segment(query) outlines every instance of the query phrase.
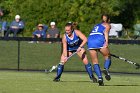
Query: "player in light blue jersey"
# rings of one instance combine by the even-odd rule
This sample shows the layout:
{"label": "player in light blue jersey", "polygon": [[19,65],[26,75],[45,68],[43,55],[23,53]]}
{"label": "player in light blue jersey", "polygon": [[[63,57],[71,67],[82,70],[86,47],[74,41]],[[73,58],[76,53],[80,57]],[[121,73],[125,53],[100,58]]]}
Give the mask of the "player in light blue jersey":
{"label": "player in light blue jersey", "polygon": [[88,61],[85,49],[84,48],[85,43],[86,45],[87,40],[86,36],[79,30],[77,30],[73,29],[73,27],[72,23],[67,23],[65,26],[65,34],[64,34],[62,39],[63,47],[63,51],[61,57],[60,62],[57,69],[57,75],[54,79],[53,81],[57,81],[56,82],[60,81],[60,78],[64,68],[64,64],[67,62],[67,58],[71,55],[72,55],[73,52],[77,52],[78,55],[82,60],[85,66],[85,68],[88,73],[90,78],[93,82],[97,82],[97,80],[94,76],[92,72],[92,67],[90,63]]}
{"label": "player in light blue jersey", "polygon": [[95,25],[90,34],[88,38],[88,43],[87,43],[89,51],[91,56],[92,62],[94,65],[94,70],[96,74],[98,77],[98,81],[99,85],[104,85],[101,71],[98,60],[98,51],[103,55],[105,60],[104,65],[104,69],[103,71],[105,75],[106,80],[110,80],[111,78],[108,70],[109,70],[111,63],[110,52],[108,46],[108,36],[111,26],[110,28],[109,20],[109,16],[105,14],[103,15],[102,16],[102,23]]}

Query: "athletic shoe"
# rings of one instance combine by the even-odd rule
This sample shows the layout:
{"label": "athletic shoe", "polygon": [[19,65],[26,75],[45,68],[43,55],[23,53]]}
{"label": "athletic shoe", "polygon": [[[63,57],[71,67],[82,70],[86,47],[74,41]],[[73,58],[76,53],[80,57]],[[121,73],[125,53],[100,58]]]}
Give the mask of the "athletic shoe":
{"label": "athletic shoe", "polygon": [[99,78],[98,80],[99,86],[104,86],[103,79],[104,78]]}
{"label": "athletic shoe", "polygon": [[90,78],[93,82],[93,83],[97,83],[97,79],[93,76],[94,77]]}
{"label": "athletic shoe", "polygon": [[58,78],[54,78],[53,82],[54,81],[55,82],[59,82],[61,80]]}
{"label": "athletic shoe", "polygon": [[108,70],[104,69],[106,70],[103,70],[103,72],[105,75],[106,80],[109,80],[107,81],[111,80],[111,77]]}

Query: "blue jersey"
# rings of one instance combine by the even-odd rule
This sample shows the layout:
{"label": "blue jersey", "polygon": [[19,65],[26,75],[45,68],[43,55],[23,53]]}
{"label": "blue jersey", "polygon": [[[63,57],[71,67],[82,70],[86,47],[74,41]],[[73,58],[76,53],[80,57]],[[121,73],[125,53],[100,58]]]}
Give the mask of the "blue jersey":
{"label": "blue jersey", "polygon": [[82,40],[78,37],[74,31],[73,30],[72,36],[73,34],[73,38],[71,38],[66,34],[65,33],[67,44],[67,50],[70,51],[76,51],[82,42]]}
{"label": "blue jersey", "polygon": [[94,35],[99,34],[100,35],[104,35],[104,32],[105,28],[102,24],[98,24],[95,26],[94,27],[91,32],[90,35]]}
{"label": "blue jersey", "polygon": [[106,28],[101,24],[97,24],[96,27],[95,25],[91,32],[88,38],[88,44],[87,42],[88,46],[88,49],[99,49],[103,47],[105,42],[104,32]]}

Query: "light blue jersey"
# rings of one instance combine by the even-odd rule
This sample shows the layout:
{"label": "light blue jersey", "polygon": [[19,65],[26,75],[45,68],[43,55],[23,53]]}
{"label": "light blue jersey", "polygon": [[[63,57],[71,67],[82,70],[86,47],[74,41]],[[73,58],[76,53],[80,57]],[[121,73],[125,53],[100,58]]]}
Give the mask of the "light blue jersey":
{"label": "light blue jersey", "polygon": [[73,38],[71,38],[66,34],[65,33],[67,44],[67,50],[70,51],[76,51],[82,42],[82,40],[78,37],[74,31],[72,32]]}
{"label": "light blue jersey", "polygon": [[89,49],[99,49],[103,47],[105,43],[105,39],[104,34],[105,28],[102,24],[98,24],[95,26],[94,27],[91,32],[88,38],[88,44],[87,42],[88,48]]}

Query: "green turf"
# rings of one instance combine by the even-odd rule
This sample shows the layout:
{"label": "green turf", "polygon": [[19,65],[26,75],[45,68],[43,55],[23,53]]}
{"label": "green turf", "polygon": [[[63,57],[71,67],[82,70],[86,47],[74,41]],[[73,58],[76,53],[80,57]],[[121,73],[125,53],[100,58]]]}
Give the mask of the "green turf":
{"label": "green turf", "polygon": [[[59,43],[48,44],[48,43],[30,44],[26,41],[27,42],[23,41],[20,44],[20,69],[24,69],[43,70],[47,68],[47,69],[54,65],[58,64],[60,59],[61,51],[61,44]],[[1,53],[0,58],[0,69],[17,69],[17,61],[18,53],[17,44],[19,44],[15,41],[0,41],[0,49]],[[139,59],[140,51],[140,45],[131,45],[127,44],[123,45],[119,44],[120,45],[113,44],[108,45],[110,46],[111,53],[113,53],[122,57],[132,60],[132,61],[140,63],[140,57]],[[124,61],[114,58],[112,58],[112,64],[110,70],[110,71],[115,72],[125,72],[136,73],[140,73],[140,70],[136,70],[133,65],[124,62]],[[69,60],[65,66],[65,71],[85,71],[85,69],[80,59],[75,55]],[[99,53],[99,60],[102,70],[103,68],[103,58]],[[91,60],[88,52],[87,50],[89,60],[91,63]]]}
{"label": "green turf", "polygon": [[46,74],[43,72],[25,72],[7,71],[0,71],[0,93],[139,93],[140,89],[140,80],[138,75],[125,75],[123,74],[119,75],[112,74],[112,78],[111,81],[108,81],[104,80],[105,86],[98,86],[98,84],[96,83],[92,83],[89,79],[87,74],[85,73],[63,73],[61,80],[63,81],[59,82],[54,82],[52,81],[54,76],[55,76],[55,73]]}

